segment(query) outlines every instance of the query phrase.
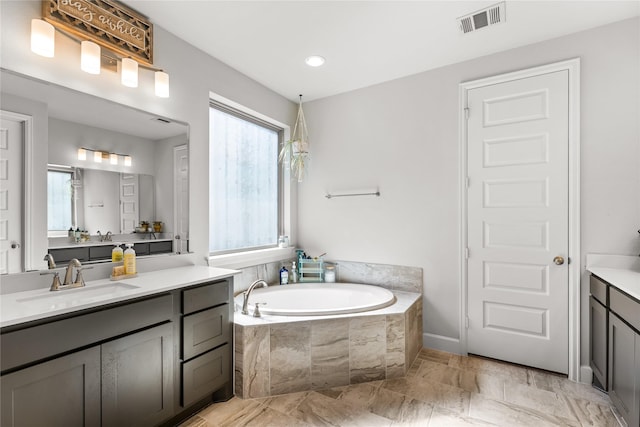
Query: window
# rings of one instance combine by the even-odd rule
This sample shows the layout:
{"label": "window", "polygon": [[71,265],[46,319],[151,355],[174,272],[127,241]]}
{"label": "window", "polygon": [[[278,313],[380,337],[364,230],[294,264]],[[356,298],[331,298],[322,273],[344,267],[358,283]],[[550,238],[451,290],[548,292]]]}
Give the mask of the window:
{"label": "window", "polygon": [[74,222],[73,207],[73,172],[70,170],[63,170],[49,169],[47,181],[48,185],[48,205],[47,209],[48,223],[48,233],[49,237],[62,236],[66,236],[69,228],[73,226]]}
{"label": "window", "polygon": [[277,246],[278,233],[282,229],[281,200],[281,169],[278,163],[278,151],[284,130],[267,122],[212,100],[210,111],[210,222],[209,249],[212,254],[230,253]]}

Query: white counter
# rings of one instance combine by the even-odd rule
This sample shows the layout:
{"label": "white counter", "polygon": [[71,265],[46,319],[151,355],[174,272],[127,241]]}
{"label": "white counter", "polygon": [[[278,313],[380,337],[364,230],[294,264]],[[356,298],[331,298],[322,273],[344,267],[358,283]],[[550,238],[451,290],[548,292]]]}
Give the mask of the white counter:
{"label": "white counter", "polygon": [[4,327],[93,308],[168,291],[188,286],[226,278],[239,273],[239,271],[205,266],[186,266],[144,273],[140,273],[138,277],[116,281],[105,279],[86,282],[86,287],[52,292],[48,288],[0,295],[0,327]]}
{"label": "white counter", "polygon": [[593,274],[614,286],[640,302],[640,257],[636,256],[605,255],[595,254],[587,254],[587,264],[586,269]]}

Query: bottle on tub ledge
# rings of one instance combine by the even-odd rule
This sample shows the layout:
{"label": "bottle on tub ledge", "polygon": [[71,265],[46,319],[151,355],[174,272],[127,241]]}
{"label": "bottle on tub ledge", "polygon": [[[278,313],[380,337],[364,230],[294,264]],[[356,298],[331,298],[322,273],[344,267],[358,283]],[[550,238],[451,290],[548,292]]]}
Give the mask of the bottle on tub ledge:
{"label": "bottle on tub ledge", "polygon": [[296,264],[296,261],[293,261],[292,264],[291,269],[289,273],[289,282],[293,284],[296,283],[298,283],[298,276]]}
{"label": "bottle on tub ledge", "polygon": [[289,273],[284,264],[280,270],[280,285],[285,285],[289,283]]}

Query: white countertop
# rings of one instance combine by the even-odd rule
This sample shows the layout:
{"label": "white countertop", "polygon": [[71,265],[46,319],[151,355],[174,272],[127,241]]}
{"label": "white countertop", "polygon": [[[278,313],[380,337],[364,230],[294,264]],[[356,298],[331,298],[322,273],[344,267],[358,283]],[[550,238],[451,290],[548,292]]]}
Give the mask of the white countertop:
{"label": "white countertop", "polygon": [[586,269],[590,272],[624,292],[640,302],[640,257],[627,256],[590,254],[587,257],[587,264]]}
{"label": "white countertop", "polygon": [[240,272],[233,270],[203,266],[187,266],[143,273],[133,278],[115,281],[107,279],[88,281],[85,287],[52,292],[48,288],[0,295],[0,327],[6,327],[26,322],[98,307],[104,305],[155,294],[205,282],[231,277]]}

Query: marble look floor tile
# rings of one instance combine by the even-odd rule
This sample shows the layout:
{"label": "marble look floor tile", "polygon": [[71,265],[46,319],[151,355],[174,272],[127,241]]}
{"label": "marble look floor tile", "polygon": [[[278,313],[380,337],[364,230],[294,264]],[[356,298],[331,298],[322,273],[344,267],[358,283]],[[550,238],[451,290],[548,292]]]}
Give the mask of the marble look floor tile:
{"label": "marble look floor tile", "polygon": [[421,421],[428,420],[433,408],[431,404],[412,398],[404,394],[395,392],[384,388],[380,388],[369,403],[366,409],[375,414],[384,417],[396,423],[417,424]]}
{"label": "marble look floor tile", "polygon": [[200,417],[199,415],[195,415],[179,425],[179,427],[208,427],[208,423],[205,419]]}
{"label": "marble look floor tile", "polygon": [[413,363],[406,373],[405,376],[415,376],[419,370],[422,362],[422,360],[418,358]]}
{"label": "marble look floor tile", "polygon": [[453,356],[452,354],[432,349],[422,349],[418,354],[418,359],[426,360],[443,364],[448,366],[450,358]]}
{"label": "marble look floor tile", "polygon": [[[496,424],[468,417],[464,417],[442,408],[437,407],[434,408],[428,423],[411,425],[417,427],[480,427],[505,426],[502,424]],[[404,427],[404,424],[398,424],[400,425]],[[515,427],[514,425],[509,427]],[[396,424],[392,425],[395,427]]]}
{"label": "marble look floor tile", "polygon": [[567,402],[560,394],[550,391],[538,389],[534,387],[515,383],[505,383],[505,401],[513,404],[549,414],[558,417],[573,419],[576,418],[569,409]]}
{"label": "marble look floor tile", "polygon": [[316,391],[316,392],[325,396],[333,399],[337,399],[341,396],[343,387],[334,387],[336,388],[314,390]]}
{"label": "marble look floor tile", "polygon": [[471,397],[469,411],[470,418],[493,423],[501,426],[524,427],[552,427],[563,426],[580,427],[580,423],[576,420],[566,419],[552,415],[545,411],[541,411],[516,405],[508,402],[489,399],[479,394],[473,393]]}
{"label": "marble look floor tile", "polygon": [[425,380],[445,384],[465,390],[470,392],[481,393],[489,397],[497,399],[504,399],[504,387],[505,381],[503,376],[495,374],[488,374],[478,371],[458,369],[435,362],[424,360],[414,377]]}
{"label": "marble look floor tile", "polygon": [[198,414],[201,418],[205,419],[210,426],[219,426],[231,424],[250,416],[254,413],[261,410],[260,409],[262,405],[257,401],[248,399],[246,400],[235,397],[226,402],[214,404],[207,407]]}
{"label": "marble look floor tile", "polygon": [[306,398],[309,392],[305,391],[305,392],[292,393],[259,399],[256,399],[256,401],[262,404],[280,412],[287,414],[295,410],[299,403]]}
{"label": "marble look floor tile", "polygon": [[390,421],[387,419],[374,414],[350,402],[346,401],[335,400],[315,392],[311,392],[298,406],[296,410],[290,414],[298,419],[315,426],[338,426],[361,427],[385,427],[390,425]]}
{"label": "marble look floor tile", "polygon": [[595,402],[607,405],[611,402],[607,394],[595,388],[589,384],[578,383],[569,380],[564,376],[559,375],[542,371],[532,370],[534,384],[537,388],[549,391],[562,392],[563,394],[583,399],[587,399]]}
{"label": "marble look floor tile", "polygon": [[575,418],[580,421],[582,426],[607,427],[619,427],[620,425],[615,416],[611,407],[607,404],[600,404],[590,400],[580,399],[570,396],[566,396],[565,398],[570,409]]}
{"label": "marble look floor tile", "polygon": [[404,378],[385,380],[382,385],[383,388],[398,392],[427,403],[447,409],[463,416],[468,414],[469,404],[470,392],[462,389],[444,384],[427,381],[423,379],[412,377],[404,377]]}
{"label": "marble look floor tile", "polygon": [[286,414],[280,412],[263,405],[260,405],[257,409],[248,414],[247,414],[240,418],[235,418],[225,422],[218,427],[303,427],[311,427],[311,425],[303,421]]}
{"label": "marble look floor tile", "polygon": [[496,374],[506,376],[513,382],[531,385],[532,379],[526,368],[508,363],[495,360],[472,356],[451,355],[449,362],[449,366],[465,370],[473,370],[490,374]]}

